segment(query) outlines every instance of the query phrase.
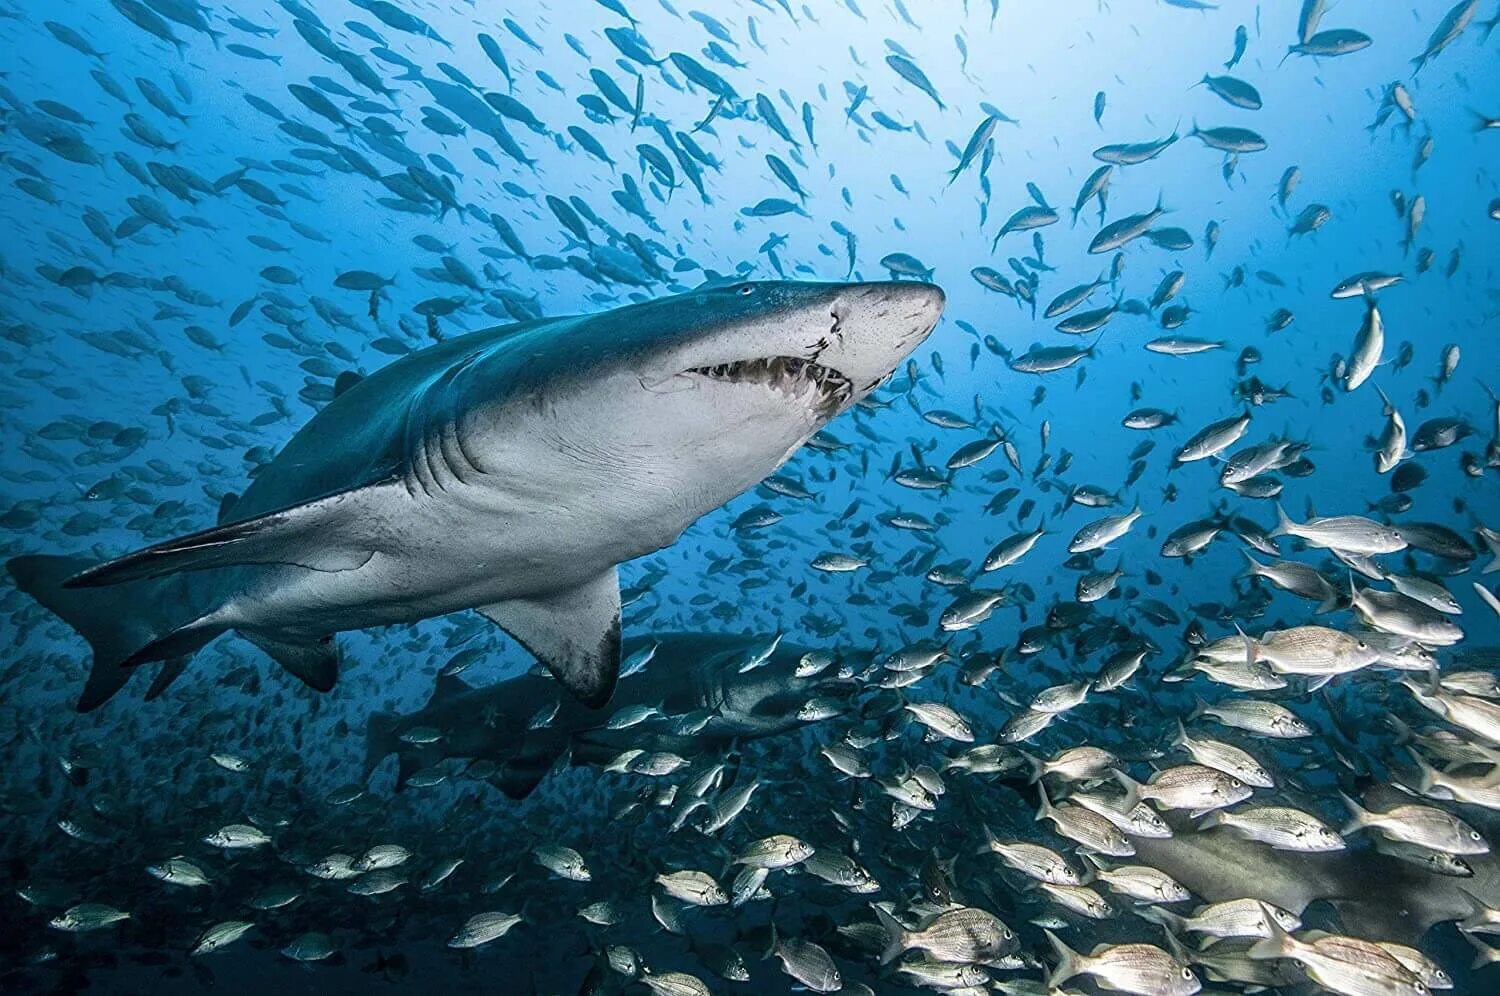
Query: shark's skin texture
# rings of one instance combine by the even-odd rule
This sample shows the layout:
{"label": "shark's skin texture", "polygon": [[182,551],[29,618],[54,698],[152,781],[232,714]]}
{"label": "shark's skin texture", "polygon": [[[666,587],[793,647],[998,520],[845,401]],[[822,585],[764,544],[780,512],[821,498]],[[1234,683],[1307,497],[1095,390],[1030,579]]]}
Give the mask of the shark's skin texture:
{"label": "shark's skin texture", "polygon": [[517,639],[577,697],[592,706],[609,701],[620,659],[618,564],[662,549],[696,520],[769,476],[820,428],[876,388],[933,329],[944,305],[943,291],[923,282],[831,284],[768,281],[709,288],[589,316],[548,319],[469,334],[411,354],[348,387],[301,429],[230,506],[217,527],[97,565],[83,558],[19,557],[7,564],[18,585],[82,633],[94,648],[94,669],[78,708],[96,708],[124,684],[127,666],[163,659],[180,671],[183,659],[226,630],[245,636],[316,689],[330,689],[338,676],[332,634],[477,609]]}
{"label": "shark's skin texture", "polygon": [[[814,694],[847,700],[857,686],[834,676],[836,665],[810,677],[796,677],[798,662],[808,650],[782,641],[764,664],[742,674],[739,669],[753,653],[765,647],[768,639],[697,633],[668,633],[625,641],[626,656],[655,644],[655,654],[645,669],[622,680],[610,705],[595,710],[571,698],[549,677],[531,672],[478,689],[465,685],[461,679],[442,679],[425,708],[404,716],[376,713],[367,724],[366,777],[391,753],[398,754],[398,788],[416,772],[452,758],[492,761],[498,769],[492,781],[514,798],[528,794],[560,758],[567,757],[572,765],[602,766],[626,750],[668,751],[690,758],[724,751],[734,743],[791,732],[810,723],[798,713]],[[606,729],[611,716],[629,706],[656,706],[663,715],[626,729]],[[709,715],[699,730],[684,734],[670,728],[685,714]],[[442,737],[432,744],[414,744],[402,738],[419,727],[438,731]],[[528,729],[529,720],[556,703],[558,712],[543,729]]]}

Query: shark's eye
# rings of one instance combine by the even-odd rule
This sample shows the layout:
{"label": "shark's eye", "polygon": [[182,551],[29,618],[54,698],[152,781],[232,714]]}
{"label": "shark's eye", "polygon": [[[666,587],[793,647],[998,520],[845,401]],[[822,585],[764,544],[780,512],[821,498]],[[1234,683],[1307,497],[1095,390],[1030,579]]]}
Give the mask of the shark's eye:
{"label": "shark's eye", "polygon": [[742,284],[737,288],[736,292],[739,296],[746,297],[752,295],[755,291],[754,285],[750,284]]}

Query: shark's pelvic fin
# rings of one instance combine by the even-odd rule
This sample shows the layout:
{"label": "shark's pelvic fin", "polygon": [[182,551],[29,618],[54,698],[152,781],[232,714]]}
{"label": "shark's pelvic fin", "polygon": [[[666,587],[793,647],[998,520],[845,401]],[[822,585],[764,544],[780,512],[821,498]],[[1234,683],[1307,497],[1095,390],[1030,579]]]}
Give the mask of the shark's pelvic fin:
{"label": "shark's pelvic fin", "polygon": [[612,694],[618,677],[621,644],[620,597],[616,567],[612,567],[583,585],[542,596],[508,600],[476,609],[498,625],[530,651],[572,695],[594,709],[605,704]]}
{"label": "shark's pelvic fin", "polygon": [[368,562],[374,552],[372,539],[350,529],[350,524],[369,521],[357,508],[367,490],[396,485],[383,483],[345,491],[242,521],[221,525],[150,547],[84,570],[64,583],[67,588],[95,587],[162,577],[180,572],[247,564],[289,564],[331,572],[356,569]]}
{"label": "shark's pelvic fin", "polygon": [[337,682],[339,663],[337,648],[332,637],[326,637],[313,643],[301,643],[279,640],[260,633],[242,633],[252,642],[290,673],[315,690],[321,692],[330,691]]}

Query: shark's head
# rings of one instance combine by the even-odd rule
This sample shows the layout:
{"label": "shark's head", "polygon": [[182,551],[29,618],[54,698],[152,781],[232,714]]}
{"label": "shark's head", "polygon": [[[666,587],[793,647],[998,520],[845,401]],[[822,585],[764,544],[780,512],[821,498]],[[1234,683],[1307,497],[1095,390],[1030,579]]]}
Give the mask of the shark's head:
{"label": "shark's head", "polygon": [[465,406],[472,414],[488,409],[489,442],[473,447],[483,465],[487,450],[499,449],[495,463],[524,469],[555,505],[596,516],[596,529],[618,533],[622,551],[634,556],[672,541],[692,520],[732,499],[770,474],[826,423],[867,395],[928,337],[940,317],[945,297],[938,287],[914,281],[850,284],[752,282],[705,289],[519,332],[466,375],[470,396],[485,392],[493,402]]}

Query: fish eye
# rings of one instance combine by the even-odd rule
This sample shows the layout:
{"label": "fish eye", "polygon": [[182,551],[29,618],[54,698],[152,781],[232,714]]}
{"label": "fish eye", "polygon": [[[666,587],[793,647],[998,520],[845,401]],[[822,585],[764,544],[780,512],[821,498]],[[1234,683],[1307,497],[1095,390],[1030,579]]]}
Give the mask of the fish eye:
{"label": "fish eye", "polygon": [[1193,979],[1193,974],[1190,968],[1184,967],[1182,970],[1182,977],[1185,979]]}
{"label": "fish eye", "polygon": [[1239,779],[1231,778],[1231,787],[1234,789],[1238,789],[1242,787],[1242,783]]}
{"label": "fish eye", "polygon": [[1481,835],[1478,831],[1471,830],[1469,834],[1471,839],[1477,841],[1482,839]]}
{"label": "fish eye", "polygon": [[736,293],[742,297],[747,297],[753,294],[755,290],[754,285],[746,283],[748,284],[742,284],[736,289]]}

